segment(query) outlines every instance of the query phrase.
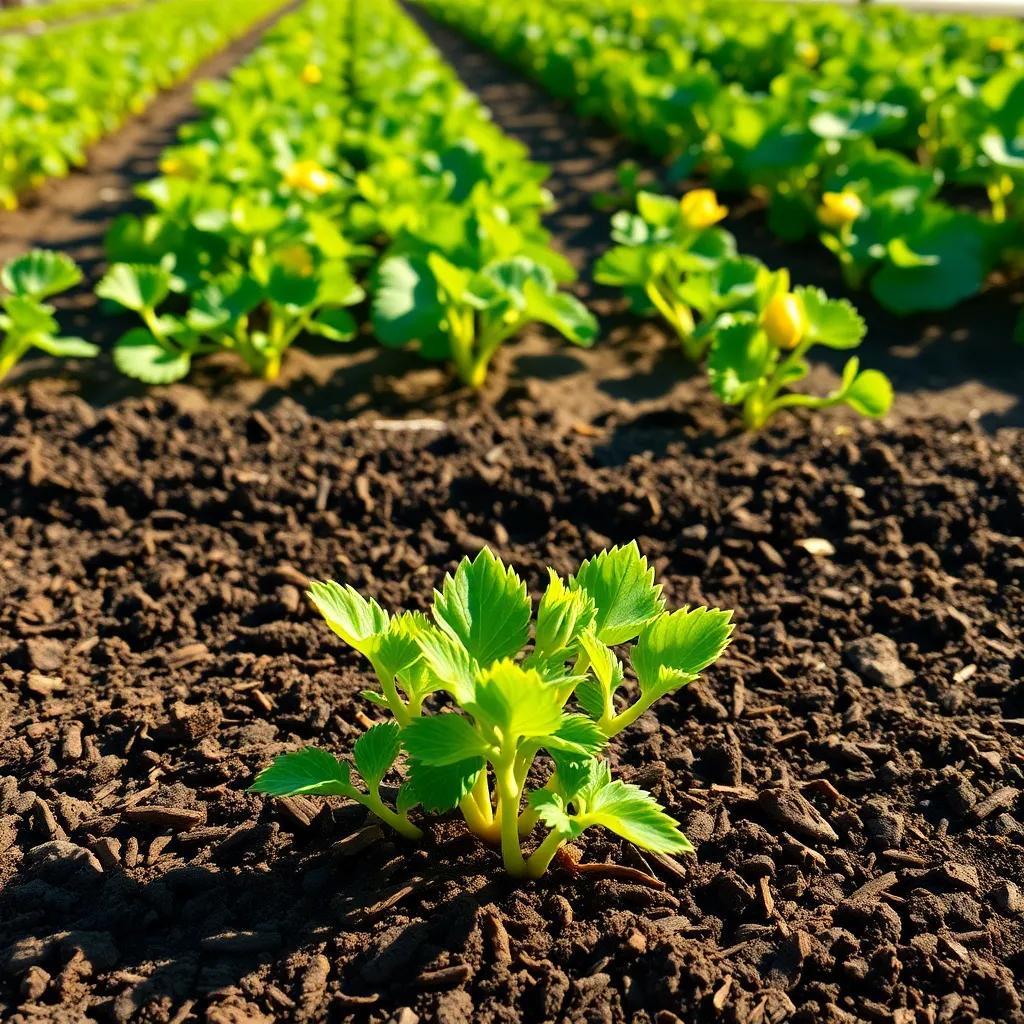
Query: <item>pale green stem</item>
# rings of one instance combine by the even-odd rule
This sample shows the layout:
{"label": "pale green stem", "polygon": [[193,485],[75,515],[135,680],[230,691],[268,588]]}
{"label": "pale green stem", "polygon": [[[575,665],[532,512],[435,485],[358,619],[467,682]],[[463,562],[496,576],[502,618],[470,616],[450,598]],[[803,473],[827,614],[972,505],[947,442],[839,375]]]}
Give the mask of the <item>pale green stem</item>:
{"label": "pale green stem", "polygon": [[622,712],[607,719],[603,718],[597,723],[607,737],[612,738],[632,724],[654,704],[656,698],[642,695],[636,701]]}
{"label": "pale green stem", "polygon": [[401,835],[409,839],[416,840],[422,838],[423,834],[421,830],[410,822],[407,816],[393,810],[384,804],[378,793],[374,791],[366,794],[359,794],[358,802],[362,804],[385,823]]}
{"label": "pale green stem", "polygon": [[495,764],[495,768],[499,798],[499,810],[501,833],[501,846],[504,863],[508,872],[515,877],[525,877],[527,873],[527,865],[520,848],[519,825],[519,808],[521,793],[515,778],[515,754],[502,754]]}
{"label": "pale green stem", "polygon": [[0,382],[4,379],[31,346],[27,341],[14,341],[9,336],[4,345],[5,350],[0,357]]}
{"label": "pale green stem", "polygon": [[532,879],[540,878],[548,868],[553,858],[561,847],[568,841],[568,837],[552,830],[526,862],[526,876]]}

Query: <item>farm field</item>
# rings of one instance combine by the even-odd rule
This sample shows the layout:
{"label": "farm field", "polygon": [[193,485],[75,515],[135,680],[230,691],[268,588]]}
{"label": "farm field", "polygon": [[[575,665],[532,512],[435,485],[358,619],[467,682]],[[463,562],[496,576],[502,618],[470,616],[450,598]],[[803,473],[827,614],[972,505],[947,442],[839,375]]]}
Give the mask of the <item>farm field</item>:
{"label": "farm field", "polygon": [[[957,224],[999,239],[977,280],[941,308],[895,309],[871,272],[853,282],[819,220],[833,183],[805,175],[803,235],[780,233],[768,191],[638,138],[641,119],[609,115],[589,89],[562,98],[503,36],[519,8],[549,20],[574,7],[571,33],[519,33],[532,56],[614,46],[574,4],[411,2],[252,4],[132,113],[94,135],[85,162],[36,180],[0,218],[4,295],[0,386],[0,1019],[15,1021],[426,1021],[1024,1022],[1024,349],[1013,340],[1022,308],[1020,170],[1007,165],[1000,218],[977,182],[949,186],[950,163],[902,213],[942,202]],[[982,83],[1024,74],[1016,54],[988,46],[1018,23],[953,20],[938,34]],[[712,73],[726,77],[730,0],[686,4]],[[794,39],[827,48],[832,6],[775,5]],[[857,253],[878,197],[855,175],[835,188],[863,204],[833,235]],[[885,256],[930,276],[963,245],[914,262],[889,238]],[[108,16],[152,19],[187,0],[152,0]],[[668,5],[601,2],[648,25]],[[1024,136],[1007,115],[1001,127],[1010,157]]]}

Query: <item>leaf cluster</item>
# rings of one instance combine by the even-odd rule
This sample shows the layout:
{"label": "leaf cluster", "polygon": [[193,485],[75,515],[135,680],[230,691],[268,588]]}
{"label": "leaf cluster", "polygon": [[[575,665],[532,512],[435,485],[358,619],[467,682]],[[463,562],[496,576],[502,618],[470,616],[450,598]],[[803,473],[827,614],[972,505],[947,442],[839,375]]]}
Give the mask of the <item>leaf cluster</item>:
{"label": "leaf cluster", "polygon": [[[544,872],[557,850],[591,826],[602,826],[647,849],[676,853],[692,848],[674,820],[644,791],[613,779],[601,754],[606,744],[662,698],[695,681],[723,653],[732,632],[731,613],[703,607],[668,612],[652,569],[634,543],[604,551],[585,562],[566,580],[552,570],[536,610],[521,578],[486,549],[445,577],[434,596],[430,616],[412,612],[391,614],[349,586],[333,582],[313,583],[309,596],[332,631],[368,661],[379,685],[363,694],[393,719],[372,728],[357,742],[352,755],[364,786],[355,785],[349,765],[315,748],[283,755],[257,777],[253,790],[279,795],[313,793],[342,795],[361,803],[406,836],[418,835],[409,811],[444,812],[458,807],[472,831],[501,847],[505,867],[516,876],[535,877]],[[379,788],[384,775],[394,770],[403,777],[394,807],[384,805]],[[548,831],[528,858],[522,845],[540,822]],[[635,685],[627,683],[626,663],[635,675]]]}

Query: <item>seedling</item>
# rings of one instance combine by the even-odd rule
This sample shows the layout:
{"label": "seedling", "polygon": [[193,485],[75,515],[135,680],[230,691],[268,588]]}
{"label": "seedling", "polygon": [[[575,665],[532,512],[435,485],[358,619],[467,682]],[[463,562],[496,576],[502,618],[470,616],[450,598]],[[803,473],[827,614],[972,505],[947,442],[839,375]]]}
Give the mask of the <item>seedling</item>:
{"label": "seedling", "polygon": [[706,355],[711,339],[697,331],[693,297],[686,293],[685,285],[690,273],[715,268],[721,259],[736,255],[735,242],[731,235],[715,225],[728,213],[710,189],[698,189],[687,193],[680,201],[648,192],[640,192],[636,200],[637,214],[621,210],[613,219],[613,239],[619,244],[601,257],[595,268],[595,281],[624,289],[637,313],[654,308],[675,331],[688,358],[696,362]]}
{"label": "seedling", "polygon": [[[613,239],[619,243],[600,259],[595,276],[598,281],[623,287],[635,309],[657,310],[679,335],[687,356],[697,361],[705,356],[712,387],[725,404],[742,406],[744,422],[749,429],[761,429],[775,413],[787,408],[825,408],[845,403],[866,416],[883,416],[891,406],[893,394],[889,380],[877,370],[861,370],[856,356],[846,363],[840,387],[827,396],[814,396],[788,390],[810,372],[805,355],[815,343],[838,350],[859,347],[865,332],[865,323],[847,300],[830,300],[819,288],[791,288],[788,270],[772,271],[756,258],[736,255],[735,239],[720,227],[690,227],[683,206],[690,197],[703,193],[698,202],[691,202],[690,217],[706,225],[723,211],[709,190],[696,190],[677,203],[672,199],[641,193],[637,215],[621,212],[613,221]],[[863,209],[855,194],[831,195],[819,215],[848,239],[850,226]]]}
{"label": "seedling", "polygon": [[480,270],[458,265],[436,250],[423,256],[396,255],[384,260],[378,272],[373,314],[374,328],[380,340],[389,346],[418,342],[424,355],[433,358],[450,358],[460,379],[471,388],[481,388],[491,362],[501,345],[530,322],[547,323],[574,344],[590,348],[597,336],[596,320],[576,297],[560,291],[551,269],[525,255],[491,261]]}
{"label": "seedling", "polygon": [[[408,612],[392,615],[350,587],[333,582],[313,583],[308,594],[331,630],[368,660],[379,685],[363,695],[394,719],[374,726],[354,744],[354,762],[366,788],[354,784],[350,764],[314,747],[281,756],[257,776],[252,790],[278,796],[305,794],[343,796],[359,802],[402,835],[416,839],[421,831],[410,819],[410,811],[443,812],[459,808],[471,832],[500,847],[505,867],[515,877],[538,878],[559,849],[590,827],[601,826],[647,850],[678,853],[693,850],[675,821],[643,789],[612,779],[609,766],[599,755],[608,741],[646,712],[656,701],[695,681],[723,652],[732,634],[731,613],[704,607],[667,612],[661,588],[634,542],[587,559],[567,581],[549,569],[549,580],[536,611],[520,577],[485,549],[473,560],[465,559],[434,594],[431,616]],[[383,803],[379,784],[391,772],[402,779],[393,808]],[[628,656],[637,684],[627,685],[621,652]],[[539,823],[547,830],[535,844],[532,835]]]}
{"label": "seedling", "polygon": [[843,370],[840,386],[829,395],[817,396],[786,390],[810,372],[805,355],[815,343],[838,350],[856,348],[863,339],[865,324],[847,300],[830,300],[821,289],[804,287],[774,295],[760,316],[748,313],[722,318],[709,358],[708,369],[711,385],[725,404],[742,404],[744,423],[750,429],[761,429],[778,410],[797,407],[819,409],[845,404],[867,417],[882,417],[892,405],[893,393],[889,380],[879,370],[861,370],[858,357],[850,357]]}
{"label": "seedling", "polygon": [[79,338],[60,336],[54,308],[43,300],[69,289],[81,281],[83,275],[72,260],[63,254],[46,250],[35,250],[7,262],[0,273],[0,282],[7,293],[0,302],[0,331],[4,332],[0,345],[0,382],[4,379],[24,355],[33,348],[59,358],[91,358],[99,353],[98,347]]}
{"label": "seedling", "polygon": [[188,375],[195,357],[224,349],[239,354],[252,373],[273,381],[279,374],[284,353],[303,332],[340,343],[354,338],[357,324],[344,308],[360,302],[364,296],[344,260],[322,260],[308,247],[298,242],[252,259],[250,267],[223,274],[193,292],[190,305],[182,315],[168,311],[165,304],[172,294],[185,288],[173,271],[174,259],[158,264],[115,263],[97,286],[96,294],[138,314],[145,326],[127,331],[114,347],[114,362],[124,374],[151,384],[166,384]]}

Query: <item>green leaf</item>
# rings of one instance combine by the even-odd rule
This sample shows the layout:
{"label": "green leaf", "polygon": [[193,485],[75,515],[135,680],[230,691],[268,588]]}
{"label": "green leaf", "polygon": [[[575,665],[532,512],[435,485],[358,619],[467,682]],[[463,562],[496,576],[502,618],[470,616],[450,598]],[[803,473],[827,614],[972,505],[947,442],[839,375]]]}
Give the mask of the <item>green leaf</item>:
{"label": "green leaf", "polygon": [[92,358],[98,355],[100,351],[99,347],[80,338],[74,337],[57,337],[47,336],[34,339],[35,347],[52,356],[63,358]]}
{"label": "green leaf", "polygon": [[877,418],[884,416],[892,406],[894,395],[892,384],[882,372],[870,368],[859,373],[844,394],[844,401],[859,413],[868,417]]}
{"label": "green leaf", "polygon": [[447,338],[440,324],[445,316],[445,309],[438,297],[438,285],[425,262],[401,256],[384,259],[377,270],[373,295],[372,321],[375,333],[383,345],[395,347],[417,340],[441,356],[447,349]]}
{"label": "green leaf", "polygon": [[349,765],[323,750],[311,747],[297,752],[280,756],[257,776],[249,791],[277,796],[288,796],[297,794],[356,796],[357,791],[351,782]]}
{"label": "green leaf", "polygon": [[553,753],[567,755],[570,759],[591,758],[601,751],[607,742],[607,737],[592,718],[578,714],[563,714],[561,722],[557,730],[550,735],[540,738],[538,745]]}
{"label": "green leaf", "polygon": [[410,784],[415,798],[427,812],[440,813],[453,809],[471,791],[485,765],[483,757],[474,757],[443,766],[428,765],[415,760],[409,761]]}
{"label": "green leaf", "polygon": [[443,713],[414,719],[402,731],[402,743],[411,758],[422,763],[438,767],[448,766],[467,759],[486,755],[490,750],[490,746],[474,728],[468,718],[456,713]]}
{"label": "green leaf", "polygon": [[641,218],[648,224],[657,228],[665,228],[673,226],[680,218],[680,205],[678,200],[673,197],[642,191],[637,194],[637,210]]}
{"label": "green leaf", "polygon": [[52,335],[60,328],[53,314],[53,307],[34,298],[18,295],[10,295],[3,299],[2,306],[6,314],[4,329],[12,334],[31,335]]}
{"label": "green leaf", "polygon": [[191,367],[191,357],[189,353],[161,343],[145,328],[136,328],[126,333],[116,342],[113,352],[113,360],[118,369],[126,375],[152,385],[166,384],[185,378]]}
{"label": "green leaf", "polygon": [[133,311],[153,310],[162,303],[170,292],[173,279],[170,270],[161,265],[120,263],[111,267],[95,288],[97,296],[114,302]]}
{"label": "green leaf", "polygon": [[346,342],[352,340],[357,330],[354,318],[347,311],[340,309],[324,309],[306,326],[310,333],[334,342]]}
{"label": "green leaf", "polygon": [[701,672],[718,659],[728,644],[733,628],[731,623],[732,613],[705,607],[694,609],[683,609],[664,615],[645,626],[632,652],[632,662],[642,693],[662,695],[694,681]]}
{"label": "green leaf", "polygon": [[540,820],[549,828],[558,834],[570,840],[578,838],[584,828],[579,821],[567,812],[563,798],[556,793],[546,789],[540,789],[529,793],[528,802],[530,808],[537,812]]}
{"label": "green leaf", "polygon": [[433,614],[440,627],[462,643],[471,656],[483,666],[517,654],[527,643],[532,606],[526,587],[512,568],[507,568],[485,547],[473,561],[464,558],[454,575],[446,574],[440,591],[435,591]]}
{"label": "green leaf", "polygon": [[596,606],[594,629],[598,639],[610,646],[626,642],[636,637],[645,623],[663,610],[662,587],[654,583],[654,569],[648,566],[647,560],[640,552],[634,540],[624,547],[617,546],[583,562],[576,575],[570,578],[570,588],[586,590]]}
{"label": "green leaf", "polygon": [[0,274],[0,282],[12,294],[40,300],[71,288],[82,280],[82,273],[73,261],[63,253],[37,249],[8,261]]}
{"label": "green leaf", "polygon": [[596,614],[596,606],[586,591],[569,589],[553,569],[549,569],[549,584],[542,597],[538,607],[535,642],[536,653],[542,658],[555,656],[562,652],[567,652],[566,658],[572,656],[578,638],[594,621]]}
{"label": "green leaf", "polygon": [[353,755],[357,769],[371,791],[375,790],[395,762],[401,747],[401,728],[394,722],[376,724],[366,731],[356,742],[353,749]]}
{"label": "green leaf", "polygon": [[380,676],[393,679],[407,672],[422,657],[418,640],[421,633],[431,627],[422,613],[414,612],[406,612],[392,618],[383,632],[376,634],[375,642],[368,644],[369,655]]}
{"label": "green leaf", "polygon": [[709,355],[707,365],[709,380],[715,393],[727,404],[737,404],[743,401],[760,383],[769,372],[776,357],[774,348],[763,330],[753,320],[737,320],[719,328],[715,335]]}
{"label": "green leaf", "polygon": [[866,323],[847,299],[831,300],[822,289],[810,287],[799,287],[793,292],[801,300],[808,323],[807,338],[834,349],[848,349],[857,347],[862,341],[866,331]]}
{"label": "green leaf", "polygon": [[374,640],[389,627],[389,615],[373,600],[364,598],[349,585],[343,586],[333,581],[312,583],[307,593],[311,600],[332,630],[346,643],[367,656],[374,648]]}
{"label": "green leaf", "polygon": [[594,280],[600,284],[621,288],[645,286],[650,276],[649,256],[647,247],[635,245],[627,246],[615,246],[600,257],[594,268]]}
{"label": "green leaf", "polygon": [[477,682],[473,701],[465,704],[466,709],[478,722],[500,730],[506,740],[548,736],[556,733],[562,723],[562,708],[569,694],[562,694],[558,685],[547,682],[535,669],[525,669],[509,661],[501,661],[484,670]]}
{"label": "green leaf", "polygon": [[635,786],[617,780],[607,784],[587,802],[586,824],[599,824],[637,846],[658,853],[694,852],[692,845],[679,829],[679,823],[665,812],[649,794]]}
{"label": "green leaf", "polygon": [[552,327],[573,344],[588,348],[592,346],[597,339],[599,332],[597,320],[579,300],[566,292],[547,292],[532,280],[527,280],[524,286],[524,294],[528,319],[546,324]]}
{"label": "green leaf", "polygon": [[587,760],[577,761],[559,766],[558,788],[564,795],[566,799],[579,805],[585,809],[589,800],[611,782],[611,772],[607,761],[593,758]]}
{"label": "green leaf", "polygon": [[431,689],[442,689],[451,693],[460,705],[473,698],[478,665],[460,641],[439,629],[427,625],[416,638],[422,655],[424,664],[435,679]]}
{"label": "green leaf", "polygon": [[271,303],[293,311],[310,309],[316,304],[319,287],[318,279],[314,275],[296,272],[280,265],[273,265],[267,284],[267,297]]}
{"label": "green leaf", "polygon": [[586,655],[595,678],[579,685],[576,690],[576,698],[592,717],[601,718],[614,712],[613,696],[622,684],[624,675],[622,666],[614,652],[597,638],[593,631],[589,630],[580,635],[580,647]]}

